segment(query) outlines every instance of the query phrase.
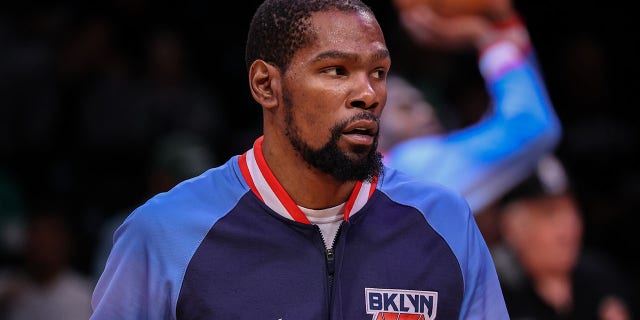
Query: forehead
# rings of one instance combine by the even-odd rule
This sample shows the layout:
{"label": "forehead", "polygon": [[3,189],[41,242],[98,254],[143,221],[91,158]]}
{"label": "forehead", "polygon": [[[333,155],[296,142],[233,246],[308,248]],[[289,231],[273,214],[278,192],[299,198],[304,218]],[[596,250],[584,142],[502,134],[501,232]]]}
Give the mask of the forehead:
{"label": "forehead", "polygon": [[384,58],[388,57],[388,53],[383,34],[377,21],[373,16],[364,12],[360,12],[326,11],[327,12],[315,12],[310,18],[310,27],[313,34],[313,38],[308,49],[312,49],[314,52],[335,50],[363,54],[372,54],[379,58]]}

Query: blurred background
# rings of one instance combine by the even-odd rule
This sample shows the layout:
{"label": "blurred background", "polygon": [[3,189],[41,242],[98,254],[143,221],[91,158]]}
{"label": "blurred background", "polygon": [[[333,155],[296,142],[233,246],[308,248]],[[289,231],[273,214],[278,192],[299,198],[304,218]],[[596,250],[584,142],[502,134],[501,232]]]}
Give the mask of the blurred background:
{"label": "blurred background", "polygon": [[[66,216],[73,237],[70,264],[81,273],[93,278],[100,270],[103,238],[111,239],[111,225],[155,193],[166,190],[177,181],[195,175],[249,148],[261,131],[261,109],[250,97],[244,64],[244,42],[252,12],[261,1],[255,0],[226,3],[202,0],[166,1],[133,0],[91,1],[24,1],[3,2],[0,6],[0,219],[3,266],[10,265],[21,259],[27,217],[34,212],[55,212]],[[588,245],[605,251],[633,276],[635,288],[640,288],[639,242],[636,236],[635,214],[640,213],[640,188],[638,108],[640,53],[635,15],[624,1],[514,1],[529,29],[550,94],[565,130],[558,152],[572,175],[585,218],[585,240]],[[486,108],[487,98],[474,53],[446,53],[416,49],[398,25],[394,9],[388,1],[365,1],[376,11],[392,55],[392,69],[420,74],[432,89],[427,93],[452,129],[476,122]]]}

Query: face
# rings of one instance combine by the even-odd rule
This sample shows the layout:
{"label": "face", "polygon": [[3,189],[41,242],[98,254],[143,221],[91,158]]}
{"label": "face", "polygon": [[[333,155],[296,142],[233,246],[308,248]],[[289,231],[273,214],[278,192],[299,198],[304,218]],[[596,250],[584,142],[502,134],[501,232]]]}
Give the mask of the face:
{"label": "face", "polygon": [[340,181],[361,180],[372,178],[381,168],[380,156],[377,151],[378,121],[386,99],[386,75],[390,66],[390,59],[381,30],[373,17],[363,14],[336,12],[315,13],[310,19],[317,37],[312,45],[296,52],[283,78],[284,132],[293,146],[306,162]]}
{"label": "face", "polygon": [[557,195],[531,200],[522,201],[511,206],[510,211],[505,212],[505,216],[507,228],[505,232],[507,239],[516,251],[524,267],[534,274],[565,273],[571,270],[575,264],[581,243],[582,237],[582,225],[577,206],[572,197],[565,195]]}
{"label": "face", "polygon": [[442,128],[432,107],[425,99],[421,92],[415,87],[405,80],[395,76],[388,78],[387,89],[388,87],[388,96],[383,118],[381,129],[381,134],[387,145],[383,148],[388,148],[395,144],[412,138],[431,135],[442,132]]}

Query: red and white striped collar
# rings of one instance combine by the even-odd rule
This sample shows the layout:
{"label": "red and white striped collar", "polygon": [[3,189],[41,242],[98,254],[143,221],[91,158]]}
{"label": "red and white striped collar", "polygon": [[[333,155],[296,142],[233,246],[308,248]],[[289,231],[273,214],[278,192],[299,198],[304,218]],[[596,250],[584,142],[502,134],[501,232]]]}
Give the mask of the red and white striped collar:
{"label": "red and white striped collar", "polygon": [[[253,148],[242,154],[239,158],[239,165],[243,176],[254,194],[268,206],[275,211],[286,218],[307,224],[311,224],[309,220],[304,214],[278,181],[269,168],[263,156],[262,147],[263,135],[254,142]],[[364,206],[375,190],[376,186],[377,177],[375,177],[372,182],[357,182],[344,207],[344,220],[347,221],[350,215],[358,211]]]}

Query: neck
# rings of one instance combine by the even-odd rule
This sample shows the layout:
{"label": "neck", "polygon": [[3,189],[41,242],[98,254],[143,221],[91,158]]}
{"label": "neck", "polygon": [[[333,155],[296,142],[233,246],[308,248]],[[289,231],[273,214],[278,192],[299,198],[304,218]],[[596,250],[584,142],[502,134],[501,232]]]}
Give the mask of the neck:
{"label": "neck", "polygon": [[536,278],[534,283],[535,289],[543,300],[550,304],[558,313],[564,313],[572,308],[572,285],[570,277],[568,274],[564,275],[554,274],[556,275],[548,275]]}
{"label": "neck", "polygon": [[[332,207],[340,204],[346,201],[350,195],[355,185],[356,181],[341,182],[337,180],[330,175],[320,171],[306,162],[284,137],[280,136],[270,136],[265,135],[262,145],[262,153],[271,171],[282,186],[297,205],[311,209],[322,209]],[[286,140],[276,141],[273,140],[278,138]]]}

